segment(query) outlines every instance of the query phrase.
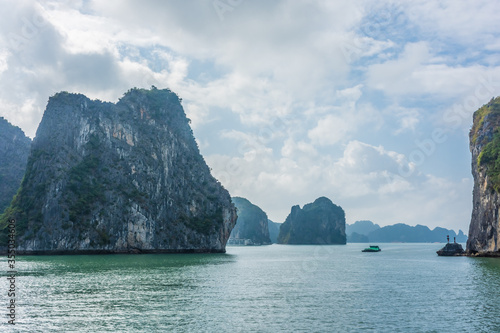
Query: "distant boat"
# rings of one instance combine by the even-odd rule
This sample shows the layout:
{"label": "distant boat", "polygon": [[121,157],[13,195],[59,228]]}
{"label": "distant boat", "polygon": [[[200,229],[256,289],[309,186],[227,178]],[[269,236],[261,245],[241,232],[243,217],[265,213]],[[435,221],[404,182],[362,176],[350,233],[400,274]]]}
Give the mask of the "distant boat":
{"label": "distant boat", "polygon": [[380,246],[376,246],[370,245],[369,247],[364,249],[364,250],[361,251],[363,252],[379,252],[382,250],[378,247]]}

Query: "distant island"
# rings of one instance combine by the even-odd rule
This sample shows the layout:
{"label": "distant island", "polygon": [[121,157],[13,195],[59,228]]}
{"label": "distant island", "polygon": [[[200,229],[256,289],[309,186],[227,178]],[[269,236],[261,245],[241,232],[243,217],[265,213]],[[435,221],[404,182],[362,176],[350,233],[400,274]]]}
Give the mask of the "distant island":
{"label": "distant island", "polygon": [[460,229],[457,235],[453,230],[437,227],[432,230],[423,225],[411,226],[401,223],[382,227],[370,221],[358,221],[351,225],[346,225],[347,241],[349,243],[389,242],[446,242],[448,235],[452,241],[455,238],[458,243],[466,243],[467,237]]}
{"label": "distant island", "polygon": [[247,199],[239,197],[233,197],[232,200],[237,210],[237,220],[228,240],[228,244],[245,245],[264,245],[271,244],[271,240],[269,235],[268,218],[266,213],[257,206],[253,204]]}
{"label": "distant island", "polygon": [[[342,219],[342,212],[338,209],[333,206],[340,208],[332,203],[329,199],[323,197],[311,204],[305,205],[301,211],[299,206],[291,207],[295,215],[290,214],[287,220],[294,223],[294,231],[298,236],[293,235],[291,243],[280,242],[278,238],[282,229],[281,237],[291,233],[290,226],[284,223],[277,223],[269,220],[266,227],[262,222],[267,215],[264,211],[244,198],[234,197],[232,199],[238,209],[238,220],[231,234],[228,244],[248,245],[261,244],[267,244],[265,236],[267,232],[271,243],[288,244],[326,244],[321,242],[313,243],[310,239],[321,239],[326,229],[318,227],[317,220],[327,221],[326,215],[319,209],[320,203],[335,210]],[[345,224],[346,243],[384,243],[397,242],[420,243],[445,243],[449,236],[450,242],[454,240],[459,243],[467,242],[467,236],[460,229],[457,234],[454,230],[438,227],[432,229],[422,225],[412,226],[401,223],[382,227],[368,220],[361,220],[351,224]],[[297,217],[299,211],[300,217]]]}
{"label": "distant island", "polygon": [[313,202],[305,205],[302,209],[297,205],[292,207],[291,211],[285,221],[281,226],[277,240],[279,244],[346,244],[345,223],[345,214],[343,209],[339,206],[333,204],[331,200],[325,197],[320,197]]}

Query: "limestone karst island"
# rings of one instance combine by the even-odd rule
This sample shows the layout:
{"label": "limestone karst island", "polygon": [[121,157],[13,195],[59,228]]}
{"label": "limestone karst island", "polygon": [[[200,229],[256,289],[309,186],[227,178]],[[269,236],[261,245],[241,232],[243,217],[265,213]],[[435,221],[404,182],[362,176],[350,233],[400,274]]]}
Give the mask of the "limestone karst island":
{"label": "limestone karst island", "polygon": [[5,250],[7,221],[11,216],[17,219],[17,253],[47,254],[72,253],[166,252],[224,252],[227,240],[236,221],[236,210],[227,191],[211,174],[199,150],[178,96],[170,90],[148,89],[131,89],[115,104],[92,100],[82,95],[62,92],[50,98],[32,145],[23,181],[12,202],[3,215],[0,224],[3,231],[1,241]]}
{"label": "limestone karst island", "polygon": [[473,208],[466,251],[469,255],[492,256],[500,256],[500,197],[499,193],[500,189],[500,97],[496,97],[476,111],[473,117],[473,125],[469,137],[472,156],[472,174],[474,179],[473,198]]}

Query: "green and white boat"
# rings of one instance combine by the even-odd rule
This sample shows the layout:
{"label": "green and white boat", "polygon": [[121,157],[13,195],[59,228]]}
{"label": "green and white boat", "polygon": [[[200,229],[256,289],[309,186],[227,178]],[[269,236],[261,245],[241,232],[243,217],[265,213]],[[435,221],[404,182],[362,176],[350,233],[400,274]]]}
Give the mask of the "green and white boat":
{"label": "green and white boat", "polygon": [[378,247],[380,246],[373,245],[368,246],[370,247],[364,249],[364,250],[361,251],[363,252],[379,252],[382,250]]}

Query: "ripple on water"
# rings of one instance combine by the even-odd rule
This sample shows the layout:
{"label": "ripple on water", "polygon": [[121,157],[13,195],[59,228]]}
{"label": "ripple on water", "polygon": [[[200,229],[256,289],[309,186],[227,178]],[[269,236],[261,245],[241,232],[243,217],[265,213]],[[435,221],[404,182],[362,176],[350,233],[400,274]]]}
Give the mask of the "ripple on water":
{"label": "ripple on water", "polygon": [[[148,332],[152,331],[179,332],[359,332],[363,331],[420,332],[491,332],[500,331],[500,260],[485,258],[441,258],[434,254],[441,244],[380,244],[383,252],[370,254],[361,253],[364,244],[349,244],[345,246],[292,246],[228,247],[228,254],[77,256],[24,257],[19,260],[19,274],[17,278],[19,332]],[[6,282],[3,278],[0,287],[6,291]]]}

